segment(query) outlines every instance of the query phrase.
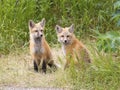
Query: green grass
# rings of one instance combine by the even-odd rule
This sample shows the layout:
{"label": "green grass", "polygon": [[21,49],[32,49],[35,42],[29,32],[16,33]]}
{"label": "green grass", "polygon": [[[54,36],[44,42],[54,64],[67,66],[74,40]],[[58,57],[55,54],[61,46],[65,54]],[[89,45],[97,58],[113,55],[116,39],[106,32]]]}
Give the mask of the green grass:
{"label": "green grass", "polygon": [[92,64],[89,66],[85,68],[85,65],[83,65],[83,67],[79,70],[81,71],[75,72],[74,68],[72,71],[71,68],[69,74],[71,75],[71,79],[73,82],[72,81],[73,89],[78,90],[82,89],[83,88],[89,90],[119,90],[120,88],[120,76],[119,78],[120,72],[120,61],[119,63],[120,57],[115,58],[112,54],[107,54],[103,52],[99,52],[94,49],[94,51],[92,50],[93,53],[91,54],[93,55],[92,58],[93,58],[92,60]]}
{"label": "green grass", "polygon": [[[0,86],[5,86],[5,85],[9,86],[32,87],[55,87],[66,88],[76,90],[84,89],[87,90],[120,90],[120,61],[119,32],[120,31],[119,24],[119,19],[120,13],[119,15],[120,2],[115,0],[0,0]],[[48,68],[48,72],[45,76],[41,73],[34,73],[33,68],[33,63],[29,54],[28,46],[29,44],[29,38],[28,21],[31,19],[35,21],[35,22],[39,22],[42,18],[46,18],[45,35],[48,42],[53,48],[53,52],[56,62],[62,65],[62,69],[52,73],[50,73]],[[91,56],[93,60],[90,66],[86,68],[84,64],[79,68],[81,69],[77,71],[72,67],[66,71],[63,71],[63,67],[65,61],[62,54],[60,49],[54,47],[59,47],[55,30],[54,29],[56,24],[57,24],[63,27],[70,26],[72,23],[75,24],[75,35],[84,42],[88,46],[91,53]],[[104,48],[111,52],[104,52]],[[95,33],[95,32],[99,31],[99,35]],[[111,39],[111,35],[115,37]],[[90,36],[96,37],[94,38]]]}
{"label": "green grass", "polygon": [[[61,64],[62,67],[55,72],[50,73],[50,69],[48,67],[47,74],[42,74],[41,72],[37,73],[34,72],[33,67],[33,63],[28,49],[24,48],[21,50],[17,50],[13,52],[9,53],[11,54],[1,56],[0,65],[0,86],[9,86],[28,87],[54,87],[71,89],[76,90],[84,89],[87,90],[119,90],[120,88],[120,76],[119,78],[120,72],[120,61],[119,63],[120,56],[116,57],[115,58],[112,54],[108,54],[103,52],[98,52],[94,46],[94,48],[89,45],[88,46],[91,51],[92,63],[88,66],[86,67],[84,63],[79,65],[82,67],[77,70],[76,71],[74,67],[70,67],[68,70],[64,71],[63,69],[65,61],[62,54],[60,49],[58,48],[53,48],[52,51],[54,58],[55,62]],[[60,60],[58,59],[61,59],[61,63]],[[92,44],[92,45],[96,46],[93,44]]]}
{"label": "green grass", "polygon": [[95,33],[91,29],[98,30],[103,33],[109,31],[113,30],[114,31],[119,30],[119,27],[116,27],[116,17],[115,20],[113,19],[112,18],[113,13],[116,11],[116,7],[114,10],[114,4],[116,0],[106,0],[108,1],[102,0],[59,0],[55,1],[47,0],[12,0],[8,1],[10,0],[3,1],[5,0],[0,0],[0,9],[1,7],[0,14],[0,53],[4,54],[8,53],[7,54],[13,49],[20,48],[23,46],[27,46],[28,44],[29,38],[28,21],[31,19],[35,21],[35,22],[39,22],[42,18],[46,18],[46,25],[45,30],[46,28],[46,34],[45,34],[47,38],[46,38],[49,42],[51,44],[56,44],[57,42],[56,33],[54,29],[56,24],[58,24],[64,27],[65,26],[70,26],[72,23],[75,24],[75,28],[76,30],[75,34],[80,38],[80,37],[85,38],[86,34],[88,37],[87,37],[88,39],[90,35],[94,35]]}

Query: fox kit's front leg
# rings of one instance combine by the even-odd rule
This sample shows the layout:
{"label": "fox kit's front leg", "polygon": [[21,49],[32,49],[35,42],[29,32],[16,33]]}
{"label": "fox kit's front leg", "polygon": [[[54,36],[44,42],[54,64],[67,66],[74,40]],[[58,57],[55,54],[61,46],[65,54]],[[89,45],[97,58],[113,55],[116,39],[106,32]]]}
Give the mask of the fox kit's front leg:
{"label": "fox kit's front leg", "polygon": [[[63,51],[67,59],[66,60],[65,69],[67,67],[72,63],[76,65],[80,64],[78,62],[81,60],[88,62],[90,62],[90,59],[87,48],[84,46],[82,42],[81,42],[75,37],[74,32],[74,27],[73,23],[70,27],[66,27],[64,28],[58,25],[56,25],[55,29],[56,29],[58,40],[62,45],[63,47]],[[84,55],[80,54],[85,52],[83,50],[87,51],[84,53],[87,55]]]}
{"label": "fox kit's front leg", "polygon": [[67,59],[64,67],[64,70],[69,67],[69,65],[67,61],[68,61]]}
{"label": "fox kit's front leg", "polygon": [[36,62],[35,61],[34,59],[33,63],[34,67],[34,71],[38,72],[38,66]]}
{"label": "fox kit's front leg", "polygon": [[34,71],[38,72],[38,67],[40,63],[40,60],[36,59],[33,60]]}
{"label": "fox kit's front leg", "polygon": [[[32,57],[34,61],[34,70],[38,72],[38,69],[39,63],[42,63],[42,70],[45,74],[46,72],[46,68],[49,61],[51,60],[52,56],[50,48],[44,36],[44,33],[43,33],[45,25],[45,19],[41,19],[43,20],[41,21],[40,22],[36,24],[31,20],[29,22],[30,38],[30,52]],[[50,66],[53,66],[51,65],[55,63],[53,63],[52,62]]]}
{"label": "fox kit's front leg", "polygon": [[64,70],[69,67],[71,63],[74,63],[75,65],[74,61],[74,57],[73,59],[74,55],[72,53],[72,55],[68,53],[67,55],[66,53],[66,62],[64,68]]}
{"label": "fox kit's front leg", "polygon": [[42,72],[45,73],[46,73],[46,68],[47,66],[45,60],[43,60],[42,65]]}

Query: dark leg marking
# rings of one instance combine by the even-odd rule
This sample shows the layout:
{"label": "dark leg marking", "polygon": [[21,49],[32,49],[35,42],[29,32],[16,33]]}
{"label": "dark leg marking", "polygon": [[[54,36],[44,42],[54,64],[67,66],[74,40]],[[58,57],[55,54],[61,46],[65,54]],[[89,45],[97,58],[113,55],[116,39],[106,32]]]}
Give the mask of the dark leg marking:
{"label": "dark leg marking", "polygon": [[38,72],[38,67],[36,62],[34,60],[34,71]]}
{"label": "dark leg marking", "polygon": [[42,66],[42,70],[45,74],[46,72],[46,64],[45,60],[43,60]]}
{"label": "dark leg marking", "polygon": [[48,66],[51,67],[54,65],[49,63],[48,62]]}
{"label": "dark leg marking", "polygon": [[57,66],[53,63],[48,63],[48,66],[51,68],[53,68],[51,69],[55,72],[57,70]]}

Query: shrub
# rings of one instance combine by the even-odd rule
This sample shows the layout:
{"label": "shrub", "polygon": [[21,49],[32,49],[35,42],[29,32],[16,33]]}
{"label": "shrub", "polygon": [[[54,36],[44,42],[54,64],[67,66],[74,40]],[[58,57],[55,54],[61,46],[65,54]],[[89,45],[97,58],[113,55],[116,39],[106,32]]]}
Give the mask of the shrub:
{"label": "shrub", "polygon": [[119,52],[120,48],[120,33],[117,31],[111,31],[107,32],[104,34],[100,33],[99,31],[95,31],[97,35],[96,36],[97,42],[97,46],[100,52],[102,49],[102,51],[109,52]]}

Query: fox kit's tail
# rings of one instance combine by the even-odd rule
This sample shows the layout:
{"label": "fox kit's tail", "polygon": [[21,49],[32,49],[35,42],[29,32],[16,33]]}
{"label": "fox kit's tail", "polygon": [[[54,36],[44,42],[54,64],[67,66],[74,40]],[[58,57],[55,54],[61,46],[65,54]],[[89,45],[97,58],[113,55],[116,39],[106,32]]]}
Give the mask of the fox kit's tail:
{"label": "fox kit's tail", "polygon": [[60,69],[62,68],[60,64],[55,63],[56,67]]}

